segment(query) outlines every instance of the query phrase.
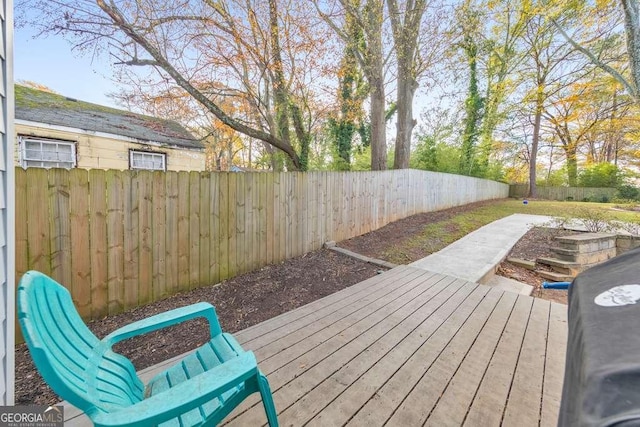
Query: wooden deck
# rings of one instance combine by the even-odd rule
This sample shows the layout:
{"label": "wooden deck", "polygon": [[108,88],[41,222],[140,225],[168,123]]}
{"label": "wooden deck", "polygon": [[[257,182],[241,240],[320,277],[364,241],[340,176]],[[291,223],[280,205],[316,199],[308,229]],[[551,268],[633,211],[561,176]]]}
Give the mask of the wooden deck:
{"label": "wooden deck", "polygon": [[[236,337],[245,347],[255,352],[261,369],[269,377],[281,426],[318,426],[348,425],[361,426],[459,426],[556,426],[561,393],[566,349],[566,306],[452,278],[407,266],[402,266],[300,308],[237,333]],[[258,397],[254,394],[227,418],[227,426],[261,426],[267,421]],[[144,371],[144,377],[149,377],[162,368],[162,364]],[[76,418],[68,425],[81,424],[81,418]]]}

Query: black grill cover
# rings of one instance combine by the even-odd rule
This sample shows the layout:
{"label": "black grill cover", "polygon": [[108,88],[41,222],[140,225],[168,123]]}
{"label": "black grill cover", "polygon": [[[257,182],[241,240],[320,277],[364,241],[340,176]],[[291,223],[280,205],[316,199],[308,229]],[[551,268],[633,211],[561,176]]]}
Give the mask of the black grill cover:
{"label": "black grill cover", "polygon": [[569,328],[565,374],[558,426],[640,426],[640,300],[640,266],[640,247],[585,271],[575,279],[569,290],[568,324]]}

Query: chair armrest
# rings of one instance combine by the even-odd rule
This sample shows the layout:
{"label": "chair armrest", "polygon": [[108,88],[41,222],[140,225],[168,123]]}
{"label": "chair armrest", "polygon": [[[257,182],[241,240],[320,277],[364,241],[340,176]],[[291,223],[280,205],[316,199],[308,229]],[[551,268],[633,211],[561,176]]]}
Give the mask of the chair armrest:
{"label": "chair armrest", "polygon": [[211,337],[219,335],[221,330],[214,307],[208,303],[203,302],[175,309],[152,316],[127,325],[114,331],[103,339],[102,342],[109,346],[126,339],[151,332],[174,325],[199,317],[203,317],[208,320],[210,328]]}
{"label": "chair armrest", "polygon": [[174,418],[211,401],[225,392],[245,381],[258,373],[257,363],[254,354],[250,352],[245,352],[225,363],[181,383],[167,390],[152,396],[138,403],[115,412],[98,414],[91,417],[96,426],[143,426],[156,425]]}

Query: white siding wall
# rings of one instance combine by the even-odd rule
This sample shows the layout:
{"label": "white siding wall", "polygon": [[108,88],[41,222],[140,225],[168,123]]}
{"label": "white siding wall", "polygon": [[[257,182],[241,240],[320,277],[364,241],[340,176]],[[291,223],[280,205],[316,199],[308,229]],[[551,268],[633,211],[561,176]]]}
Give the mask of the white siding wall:
{"label": "white siding wall", "polygon": [[14,353],[15,291],[14,274],[15,269],[14,250],[15,233],[14,206],[15,194],[13,158],[13,113],[14,109],[13,94],[13,4],[12,0],[0,0],[0,23],[1,27],[0,36],[0,137],[1,141],[0,152],[0,405],[14,405]]}

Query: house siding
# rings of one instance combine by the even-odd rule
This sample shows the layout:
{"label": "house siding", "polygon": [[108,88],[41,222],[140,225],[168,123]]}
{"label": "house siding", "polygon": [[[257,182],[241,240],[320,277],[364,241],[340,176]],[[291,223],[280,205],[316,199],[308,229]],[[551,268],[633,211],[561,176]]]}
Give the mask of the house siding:
{"label": "house siding", "polygon": [[13,2],[9,0],[0,0],[0,24],[2,28],[2,41],[0,45],[0,136],[2,143],[0,150],[0,343],[0,405],[14,405],[14,360],[15,294],[14,271],[15,273],[14,234],[15,223],[14,200],[15,195],[14,172],[11,155],[14,143],[13,132],[13,92],[13,72],[12,68],[13,54]]}
{"label": "house siding", "polygon": [[[172,171],[205,171],[205,150],[193,150],[157,144],[136,142],[133,138],[113,136],[80,130],[69,129],[53,126],[40,127],[35,124],[16,123],[16,141],[18,135],[24,135],[66,140],[76,142],[77,167],[87,169],[113,169],[124,170],[129,169],[129,149],[140,150],[165,153],[167,170]],[[18,147],[16,143],[15,154],[15,161],[19,161]]]}

